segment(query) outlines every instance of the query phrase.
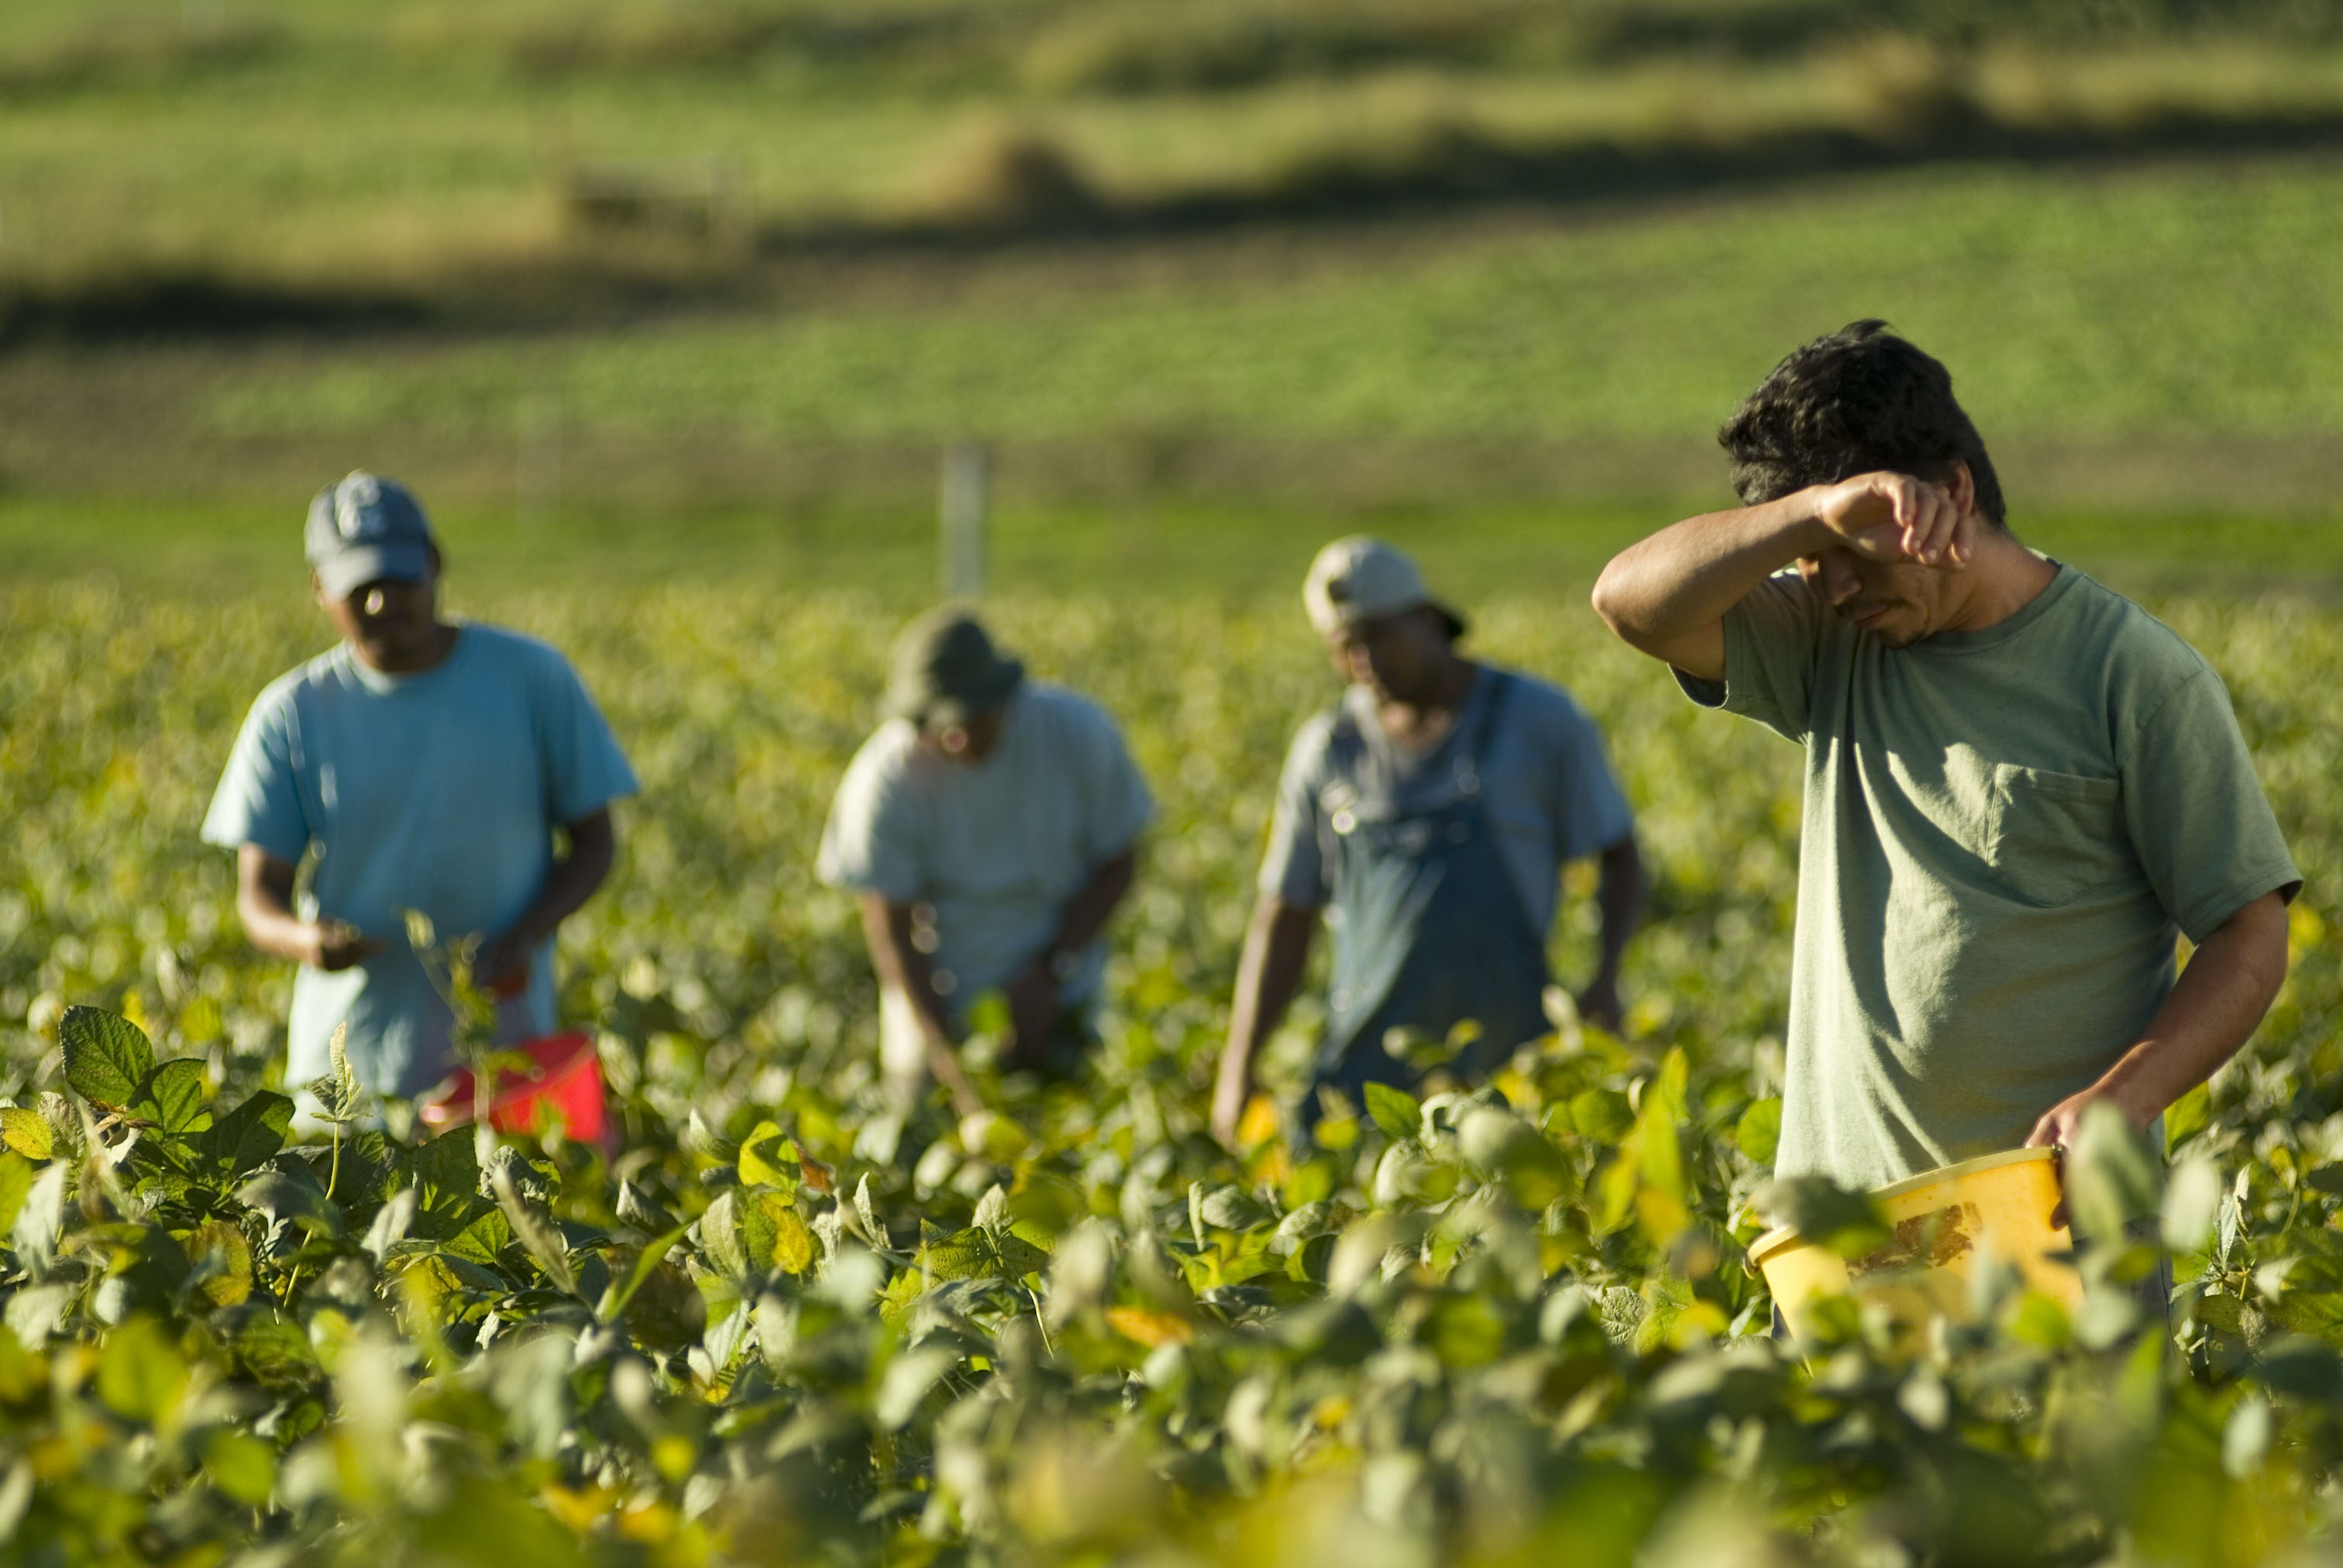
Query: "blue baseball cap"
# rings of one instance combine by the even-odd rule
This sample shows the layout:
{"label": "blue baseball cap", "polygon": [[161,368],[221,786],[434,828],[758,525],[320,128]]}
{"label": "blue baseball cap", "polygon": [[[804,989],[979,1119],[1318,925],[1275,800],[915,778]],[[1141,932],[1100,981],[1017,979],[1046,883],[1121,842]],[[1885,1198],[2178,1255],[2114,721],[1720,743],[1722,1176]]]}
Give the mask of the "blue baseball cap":
{"label": "blue baseball cap", "polygon": [[356,471],[318,493],[310,505],[305,533],[307,558],[327,596],[338,601],[364,584],[385,579],[417,582],[429,575],[435,541],[425,512],[411,493],[397,482],[365,471]]}

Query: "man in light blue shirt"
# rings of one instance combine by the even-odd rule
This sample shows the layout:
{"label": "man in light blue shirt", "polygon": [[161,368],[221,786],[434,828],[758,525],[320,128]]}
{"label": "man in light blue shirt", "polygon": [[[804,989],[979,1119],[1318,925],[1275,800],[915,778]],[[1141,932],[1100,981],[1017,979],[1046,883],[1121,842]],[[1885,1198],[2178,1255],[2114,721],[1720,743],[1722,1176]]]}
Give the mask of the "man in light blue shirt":
{"label": "man in light blue shirt", "polygon": [[[475,978],[498,1002],[498,1037],[510,1042],[555,1030],[552,940],[557,927],[600,886],[615,858],[610,801],[637,790],[636,777],[568,662],[547,645],[498,628],[441,618],[435,592],[443,559],[420,506],[396,482],[357,472],[316,497],[306,528],[315,597],[343,638],[339,646],[272,682],[247,715],[202,828],[206,841],[238,852],[238,911],[256,947],[299,964],[292,1008],[287,1081],[299,1085],[327,1073],[332,1032],[347,1022],[347,1056],[362,1084],[377,1092],[410,1098],[427,1091],[451,1070],[451,1012],[407,943],[404,911],[427,915],[441,939],[476,938]],[[297,890],[299,866],[311,856],[307,885]]]}

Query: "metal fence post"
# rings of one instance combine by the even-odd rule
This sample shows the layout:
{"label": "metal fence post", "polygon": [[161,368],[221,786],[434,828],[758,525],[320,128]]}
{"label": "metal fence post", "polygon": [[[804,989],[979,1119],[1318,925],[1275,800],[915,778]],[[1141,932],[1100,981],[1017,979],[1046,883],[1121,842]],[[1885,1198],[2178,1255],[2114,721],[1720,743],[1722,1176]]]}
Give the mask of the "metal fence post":
{"label": "metal fence post", "polygon": [[942,589],[948,598],[974,598],[983,592],[987,563],[987,523],[990,457],[987,447],[980,441],[964,440],[952,443],[944,454],[940,509],[940,538]]}

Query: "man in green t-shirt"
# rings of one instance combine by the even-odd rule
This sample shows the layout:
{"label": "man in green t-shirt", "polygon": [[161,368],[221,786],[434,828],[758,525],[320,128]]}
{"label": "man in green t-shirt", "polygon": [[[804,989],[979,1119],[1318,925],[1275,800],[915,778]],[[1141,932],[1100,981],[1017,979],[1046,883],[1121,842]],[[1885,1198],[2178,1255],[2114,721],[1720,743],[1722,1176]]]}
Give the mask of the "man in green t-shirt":
{"label": "man in green t-shirt", "polygon": [[[2286,970],[2287,904],[2300,885],[2217,674],[2177,636],[2132,603],[2012,537],[1995,471],[1942,364],[1868,320],[1796,349],[1723,427],[1743,508],[1687,518],[1611,561],[1593,594],[1595,609],[1624,641],[1671,664],[1693,700],[1753,718],[1806,748],[1804,821],[1779,1175],[1820,1174],[1859,1189],[2008,1147],[2071,1143],[2086,1106],[2108,1099],[2142,1130],[2239,1049],[2274,997]],[[2197,945],[2176,981],[2177,937]]]}

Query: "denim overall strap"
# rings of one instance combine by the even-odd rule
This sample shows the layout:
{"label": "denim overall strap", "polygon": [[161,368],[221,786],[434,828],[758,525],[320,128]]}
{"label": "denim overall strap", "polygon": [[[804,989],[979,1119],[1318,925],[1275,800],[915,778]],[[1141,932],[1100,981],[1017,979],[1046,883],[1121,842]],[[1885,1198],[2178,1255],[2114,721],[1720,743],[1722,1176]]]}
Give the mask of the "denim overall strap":
{"label": "denim overall strap", "polygon": [[1533,928],[1488,820],[1480,767],[1491,749],[1511,678],[1485,667],[1482,676],[1493,683],[1479,723],[1453,763],[1454,790],[1435,805],[1412,812],[1363,799],[1332,817],[1339,850],[1333,903],[1334,970],[1328,1029],[1319,1053],[1318,1081],[1356,1094],[1366,1081],[1411,1085],[1419,1074],[1383,1049],[1386,1031],[1404,1026],[1441,1037],[1466,1019],[1481,1025],[1481,1037],[1454,1065],[1467,1076],[1484,1076],[1523,1043],[1547,1031],[1542,1000],[1548,980],[1543,935]]}

